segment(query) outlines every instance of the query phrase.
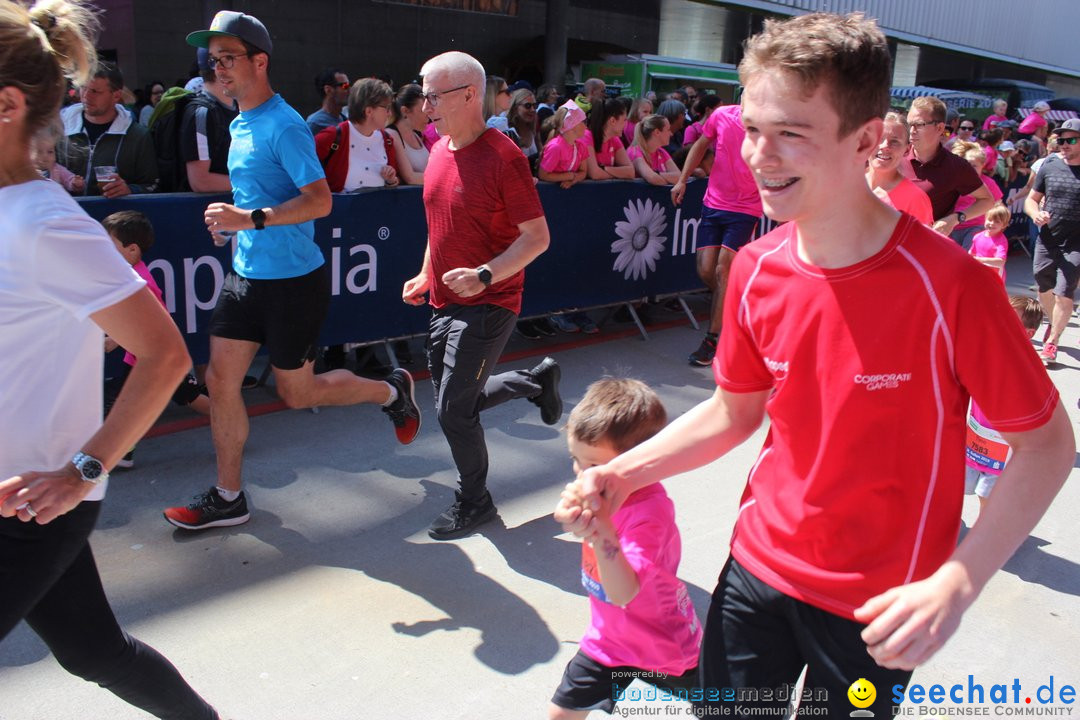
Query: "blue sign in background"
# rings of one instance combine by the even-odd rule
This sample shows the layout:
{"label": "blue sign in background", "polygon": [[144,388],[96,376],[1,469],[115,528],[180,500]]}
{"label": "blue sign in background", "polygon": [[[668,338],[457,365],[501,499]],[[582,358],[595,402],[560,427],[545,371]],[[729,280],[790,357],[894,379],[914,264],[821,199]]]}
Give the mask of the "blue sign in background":
{"label": "blue sign in background", "polygon": [[[640,181],[586,182],[565,190],[544,182],[538,188],[551,233],[551,247],[527,268],[522,315],[532,316],[575,307],[592,307],[701,288],[695,269],[696,234],[705,181],[690,182],[682,206],[672,206],[669,186],[653,186]],[[420,187],[402,187],[335,196],[332,214],[316,222],[315,239],[322,249],[331,273],[332,301],[321,335],[321,343],[368,342],[425,333],[430,313],[427,308],[405,305],[401,300],[402,284],[420,270],[426,241],[426,224]],[[203,211],[210,202],[231,200],[228,196],[175,194],[127,197],[119,200],[80,199],[83,208],[96,220],[121,209],[143,211],[150,219],[156,232],[156,243],[145,259],[197,363],[207,360],[208,340],[205,330],[225,274],[230,267],[231,247],[215,248],[203,223]]]}

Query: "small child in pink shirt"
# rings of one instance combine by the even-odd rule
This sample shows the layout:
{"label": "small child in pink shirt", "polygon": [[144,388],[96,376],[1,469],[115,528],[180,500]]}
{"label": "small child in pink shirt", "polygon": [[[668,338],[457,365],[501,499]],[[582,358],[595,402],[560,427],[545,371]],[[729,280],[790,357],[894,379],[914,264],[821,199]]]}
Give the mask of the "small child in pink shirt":
{"label": "small child in pink shirt", "polygon": [[46,178],[58,183],[71,194],[81,194],[85,188],[85,180],[57,162],[55,149],[57,138],[54,130],[48,128],[36,136],[31,143],[31,158],[37,170]]}
{"label": "small child in pink shirt", "polygon": [[586,115],[579,106],[571,100],[562,105],[552,118],[558,133],[544,145],[539,165],[538,178],[543,181],[559,183],[564,190],[586,179],[586,161],[588,157],[588,147],[584,139]]}
{"label": "small child in pink shirt", "polygon": [[[684,584],[676,576],[682,548],[672,502],[659,482],[631,494],[619,510],[610,515],[604,507],[594,514],[596,532],[583,543],[582,582],[589,595],[592,619],[576,654],[569,662],[549,707],[548,720],[584,719],[596,708],[611,713],[634,677],[658,688],[666,699],[702,700],[696,672],[703,631]],[[576,474],[580,475],[586,468],[601,465],[660,431],[666,425],[666,412],[656,393],[639,380],[606,378],[593,383],[568,418],[567,439]],[[571,484],[566,487],[553,517],[562,524],[575,521],[583,511],[582,500]]]}
{"label": "small child in pink shirt", "polygon": [[1011,213],[1005,205],[998,203],[992,207],[985,215],[984,231],[979,232],[974,236],[969,252],[976,259],[996,270],[1004,283],[1005,279],[1005,266],[1008,250],[1008,241],[1004,232],[1011,219]]}
{"label": "small child in pink shirt", "polygon": [[[118,251],[144,280],[159,302],[165,307],[163,295],[143,260],[144,253],[148,251],[154,242],[154,231],[149,219],[139,211],[119,211],[108,216],[101,222]],[[189,407],[199,414],[206,415],[210,413],[209,398],[193,374],[189,372],[174,392],[172,399],[175,404]],[[125,349],[124,370],[120,375],[106,381],[105,394],[105,410],[107,415],[127,379],[130,368],[136,364],[137,358]],[[130,468],[134,466],[134,447],[116,465],[121,468]],[[105,342],[105,352],[111,352],[120,346],[107,336]]]}

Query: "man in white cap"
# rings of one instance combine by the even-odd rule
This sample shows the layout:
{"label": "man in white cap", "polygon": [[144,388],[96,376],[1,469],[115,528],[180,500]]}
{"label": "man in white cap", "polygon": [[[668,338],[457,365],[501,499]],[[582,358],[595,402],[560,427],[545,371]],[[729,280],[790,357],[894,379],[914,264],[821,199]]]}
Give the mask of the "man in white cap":
{"label": "man in white cap", "polygon": [[241,390],[244,376],[260,347],[266,345],[279,396],[291,407],[379,403],[392,420],[399,443],[411,443],[420,428],[420,414],[413,398],[413,379],[400,368],[385,382],[364,379],[342,369],[315,376],[313,366],[321,324],[329,307],[330,285],[323,254],[314,241],[314,219],[330,214],[332,197],[314,147],[314,140],[303,119],[270,86],[268,72],[272,41],[264,25],[257,18],[239,12],[220,11],[208,30],[188,34],[187,43],[209,49],[208,61],[226,95],[236,100],[240,113],[229,127],[232,138],[228,156],[228,169],[235,204],[213,202],[205,209],[205,221],[217,245],[237,238],[232,270],[227,275],[210,323],[210,362],[206,378],[211,397],[211,429],[217,457],[217,483],[187,506],[165,509],[165,519],[177,527],[192,530],[245,523],[250,517],[242,487],[242,454],[250,428]]}

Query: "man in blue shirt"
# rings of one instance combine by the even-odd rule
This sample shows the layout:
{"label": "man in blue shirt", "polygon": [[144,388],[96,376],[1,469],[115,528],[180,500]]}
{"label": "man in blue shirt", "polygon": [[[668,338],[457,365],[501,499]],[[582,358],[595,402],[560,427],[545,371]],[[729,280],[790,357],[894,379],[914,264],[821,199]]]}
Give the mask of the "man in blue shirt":
{"label": "man in blue shirt", "polygon": [[413,381],[408,372],[397,368],[386,382],[363,379],[343,369],[315,376],[313,366],[320,327],[329,305],[330,283],[322,253],[314,241],[314,219],[330,214],[333,200],[314,147],[314,140],[302,118],[269,86],[268,69],[272,43],[265,26],[255,17],[234,11],[220,11],[208,30],[189,34],[188,44],[209,49],[209,62],[226,94],[237,102],[241,114],[230,124],[231,142],[228,166],[235,204],[210,203],[204,217],[215,243],[223,245],[235,236],[236,250],[210,323],[210,362],[206,378],[211,398],[212,434],[217,456],[217,483],[188,506],[169,508],[163,513],[171,524],[189,530],[245,523],[250,517],[241,484],[242,452],[250,429],[241,390],[244,375],[260,347],[266,344],[279,395],[291,408],[378,402],[393,422],[399,443],[411,443],[420,428],[420,413],[413,396]]}

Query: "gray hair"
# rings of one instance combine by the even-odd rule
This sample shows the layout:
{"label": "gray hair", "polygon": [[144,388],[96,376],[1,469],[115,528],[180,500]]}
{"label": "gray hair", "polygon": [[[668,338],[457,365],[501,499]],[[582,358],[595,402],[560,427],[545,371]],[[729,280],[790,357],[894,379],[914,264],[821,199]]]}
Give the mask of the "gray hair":
{"label": "gray hair", "polygon": [[481,93],[485,90],[486,74],[481,63],[473,57],[465,53],[457,51],[451,51],[436,56],[428,60],[421,69],[420,74],[423,77],[434,74],[441,73],[448,75],[451,81],[456,84],[465,84],[477,88]]}

